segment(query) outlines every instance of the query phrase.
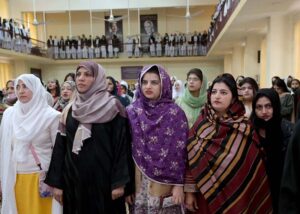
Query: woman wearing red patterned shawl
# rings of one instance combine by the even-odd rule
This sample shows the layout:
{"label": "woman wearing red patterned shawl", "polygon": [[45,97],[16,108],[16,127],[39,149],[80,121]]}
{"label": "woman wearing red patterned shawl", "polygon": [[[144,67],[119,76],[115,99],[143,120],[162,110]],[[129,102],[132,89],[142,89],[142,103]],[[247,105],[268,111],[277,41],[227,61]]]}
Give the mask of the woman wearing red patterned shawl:
{"label": "woman wearing red patterned shawl", "polygon": [[245,110],[243,105],[238,99],[237,87],[231,74],[223,74],[214,80],[208,94],[208,101],[195,124],[190,130],[188,144],[188,160],[189,168],[186,178],[185,192],[187,192],[186,197],[186,205],[189,210],[198,213],[272,213],[272,207],[269,186],[263,161],[258,147],[257,136],[244,116]]}
{"label": "woman wearing red patterned shawl", "polygon": [[183,186],[186,167],[186,144],[188,135],[188,123],[184,112],[172,100],[172,90],[170,78],[164,69],[158,65],[150,65],[143,68],[139,77],[139,87],[136,101],[127,108],[128,116],[131,125],[132,141],[132,154],[135,164],[135,192],[134,196],[127,197],[127,202],[133,205],[131,211],[133,213],[149,213],[153,214],[164,213],[180,213],[183,211],[182,206],[184,200]]}

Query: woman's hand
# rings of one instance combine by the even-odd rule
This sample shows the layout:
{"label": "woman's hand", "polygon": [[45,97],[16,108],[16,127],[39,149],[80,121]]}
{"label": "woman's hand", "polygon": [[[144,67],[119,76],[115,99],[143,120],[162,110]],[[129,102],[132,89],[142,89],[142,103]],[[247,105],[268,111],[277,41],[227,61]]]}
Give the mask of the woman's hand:
{"label": "woman's hand", "polygon": [[119,187],[113,190],[112,193],[112,200],[114,200],[124,195],[124,186],[120,187]]}
{"label": "woman's hand", "polygon": [[54,187],[53,190],[53,195],[54,199],[60,203],[62,206],[63,204],[63,190],[59,189]]}
{"label": "woman's hand", "polygon": [[173,198],[172,199],[173,203],[178,204],[182,204],[184,201],[184,195],[183,186],[174,186],[172,190],[172,194]]}
{"label": "woman's hand", "polygon": [[133,205],[135,199],[135,195],[133,193],[132,195],[126,196],[125,200],[129,205]]}
{"label": "woman's hand", "polygon": [[197,201],[196,196],[194,193],[188,192],[186,194],[185,201],[185,205],[188,210],[194,212],[198,209]]}

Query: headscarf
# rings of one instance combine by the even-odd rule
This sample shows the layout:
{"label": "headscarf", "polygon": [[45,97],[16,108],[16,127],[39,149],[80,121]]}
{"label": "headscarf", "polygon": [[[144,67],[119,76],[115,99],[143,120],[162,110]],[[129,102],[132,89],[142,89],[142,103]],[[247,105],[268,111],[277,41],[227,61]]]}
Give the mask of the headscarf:
{"label": "headscarf", "polygon": [[26,161],[28,157],[29,148],[32,141],[39,136],[41,132],[43,132],[56,120],[60,113],[51,108],[47,103],[46,95],[46,91],[37,77],[31,74],[21,74],[16,80],[15,91],[19,81],[22,80],[28,89],[32,92],[32,99],[26,103],[23,103],[18,100],[14,106],[7,109],[4,113],[3,119],[1,123],[0,134],[1,156],[0,154],[1,162],[1,177],[3,198],[2,203],[2,213],[17,213],[14,188],[16,180],[17,163]]}
{"label": "headscarf", "polygon": [[[233,99],[231,104],[228,108],[227,113],[221,117],[217,115],[210,102],[211,92],[208,93],[208,101],[196,122],[190,131],[188,143],[188,156],[190,171],[200,191],[207,203],[210,213],[238,213],[249,212],[258,213],[262,212],[267,213],[271,210],[271,202],[268,183],[266,174],[264,164],[257,146],[257,136],[244,116],[244,106],[238,99],[237,90],[235,84],[233,84]],[[226,83],[235,83],[233,79]],[[228,75],[222,76],[227,79]]]}
{"label": "headscarf", "polygon": [[[80,68],[84,68],[93,73],[95,79],[90,88],[84,93],[77,93],[74,101],[72,104],[72,114],[73,118],[79,121],[79,125],[75,134],[72,152],[76,154],[80,151],[84,140],[91,137],[91,128],[93,123],[105,123],[110,121],[114,119],[117,114],[119,114],[124,117],[126,117],[124,108],[117,98],[110,95],[106,88],[106,79],[104,69],[98,64],[94,62],[90,61],[86,61],[79,64],[76,70],[76,73]],[[64,134],[64,127],[60,131]]]}
{"label": "headscarf", "polygon": [[45,89],[42,85],[39,78],[31,74],[24,74],[19,76],[16,80],[15,89],[17,91],[17,87],[19,80],[22,80],[28,89],[29,88],[32,92],[32,98],[29,102],[25,103],[19,102],[18,100],[14,106],[14,115],[12,119],[14,136],[15,136],[16,140],[23,142],[27,144],[40,135],[40,127],[52,122],[47,120],[49,119],[45,116],[49,111],[50,107],[48,106],[46,94],[47,93]]}
{"label": "headscarf", "polygon": [[185,90],[183,96],[176,100],[176,103],[183,109],[186,114],[188,120],[189,126],[189,128],[191,128],[199,116],[201,109],[204,105],[207,99],[207,92],[206,90],[207,80],[206,76],[203,75],[203,79],[202,84],[200,90],[199,96],[197,97],[192,96],[187,87]]}
{"label": "headscarf", "polygon": [[[68,100],[64,100],[62,96],[62,94],[56,103],[53,107],[55,109],[59,111],[61,111],[67,106],[69,102],[72,97],[71,95],[71,98]],[[75,82],[71,81],[64,81],[66,82],[62,83],[61,88],[65,83],[69,84],[69,85],[71,88],[73,94],[76,88],[75,87]]]}
{"label": "headscarf", "polygon": [[[149,178],[157,182],[169,184],[183,184],[184,181],[186,153],[186,145],[188,126],[184,112],[172,101],[172,95],[170,77],[161,65],[148,65],[143,68],[139,76],[139,84],[137,92],[137,98],[135,102],[127,108],[128,115],[132,131],[132,148],[133,158],[137,166],[142,173]],[[154,68],[158,69],[161,82],[161,89],[160,98],[157,100],[150,100],[146,98],[142,92],[141,83],[144,74]]]}
{"label": "headscarf", "polygon": [[[255,129],[259,132],[259,129],[264,129],[266,137],[260,137],[260,146],[264,148],[266,160],[266,167],[267,173],[269,177],[269,181],[271,189],[273,205],[275,212],[278,212],[278,203],[280,191],[281,177],[282,176],[286,149],[287,145],[286,140],[283,133],[281,124],[282,118],[280,112],[280,107],[281,107],[279,95],[276,91],[272,89],[265,88],[259,90],[253,101],[252,105],[253,109],[251,117]],[[258,100],[263,97],[267,97],[270,101],[273,109],[273,116],[270,120],[266,121],[257,117],[255,110],[256,104]]]}
{"label": "headscarf", "polygon": [[[184,91],[184,85],[182,81],[180,80],[176,80],[173,86],[172,87],[172,99],[175,100],[183,95]],[[179,89],[176,89],[175,85],[177,84],[175,83],[179,84]]]}
{"label": "headscarf", "polygon": [[[270,139],[270,143],[274,143],[282,140],[281,122],[282,120],[281,113],[281,108],[280,99],[278,94],[275,90],[266,88],[259,90],[254,98],[252,103],[252,107],[253,111],[252,112],[251,119],[256,130],[257,129],[262,128],[266,130],[266,138]],[[256,104],[259,98],[263,98],[261,97],[266,97],[270,100],[273,110],[273,116],[270,120],[266,121],[262,119],[258,118],[255,112]]]}

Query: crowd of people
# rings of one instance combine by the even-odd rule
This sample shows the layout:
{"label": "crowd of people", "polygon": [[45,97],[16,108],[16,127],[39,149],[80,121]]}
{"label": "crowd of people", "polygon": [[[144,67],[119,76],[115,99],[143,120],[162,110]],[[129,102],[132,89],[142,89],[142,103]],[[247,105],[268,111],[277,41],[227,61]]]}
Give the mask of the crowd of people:
{"label": "crowd of people", "polygon": [[0,16],[0,48],[8,49],[11,50],[15,50],[13,51],[29,54],[31,54],[32,43],[31,41],[29,28],[24,26],[24,24],[21,24],[12,19],[6,20],[8,19],[2,19]]}
{"label": "crowd of people", "polygon": [[278,213],[298,213],[300,209],[298,201],[300,193],[299,188],[298,164],[299,160],[298,132],[294,130],[294,122],[297,123],[295,130],[299,129],[300,124],[293,112],[297,113],[300,87],[299,80],[290,77],[287,83],[278,77],[272,79],[272,88],[260,88],[253,78],[240,76],[235,80],[231,74],[225,73],[217,76],[210,84],[200,68],[189,69],[185,81],[180,81],[174,76],[170,77],[167,71],[160,65],[148,65],[143,67],[133,91],[124,80],[118,81],[110,76],[106,77],[103,67],[95,62],[87,61],[79,64],[74,73],[67,74],[61,85],[57,79],[49,80],[45,87],[37,76],[30,74],[23,74],[15,79],[7,82],[1,107],[4,112],[0,128],[0,162],[2,202],[1,213],[137,213]]}
{"label": "crowd of people", "polygon": [[[48,52],[48,56],[55,59],[82,59],[105,58],[118,58],[119,56],[120,50],[123,50],[123,45],[128,58],[137,57],[142,57],[143,55],[147,55],[151,57],[158,57],[197,56],[204,56],[206,52],[207,39],[208,35],[206,31],[202,33],[197,33],[197,32],[185,34],[186,33],[171,33],[170,36],[167,32],[163,37],[158,33],[152,33],[146,44],[140,43],[140,36],[135,35],[127,37],[126,43],[122,44],[117,36],[107,37],[103,34],[101,38],[98,36],[92,38],[91,34],[88,38],[84,35],[70,38],[68,35],[65,40],[62,35],[59,40],[56,36],[52,37],[51,35],[47,41]],[[142,48],[146,45],[146,49]]]}

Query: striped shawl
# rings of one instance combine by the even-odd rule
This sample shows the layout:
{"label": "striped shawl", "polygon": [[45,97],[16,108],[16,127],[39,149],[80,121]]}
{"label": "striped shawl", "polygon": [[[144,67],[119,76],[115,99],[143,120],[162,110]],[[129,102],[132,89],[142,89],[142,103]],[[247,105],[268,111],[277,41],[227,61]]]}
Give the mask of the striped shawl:
{"label": "striped shawl", "polygon": [[208,208],[211,213],[268,213],[272,211],[270,193],[264,164],[259,150],[257,146],[257,138],[255,133],[248,122],[243,116],[244,110],[242,106],[239,102],[235,102],[230,108],[225,116],[219,119],[210,104],[206,105],[200,116],[190,131],[188,145],[188,151],[189,169],[194,181],[208,204]]}

